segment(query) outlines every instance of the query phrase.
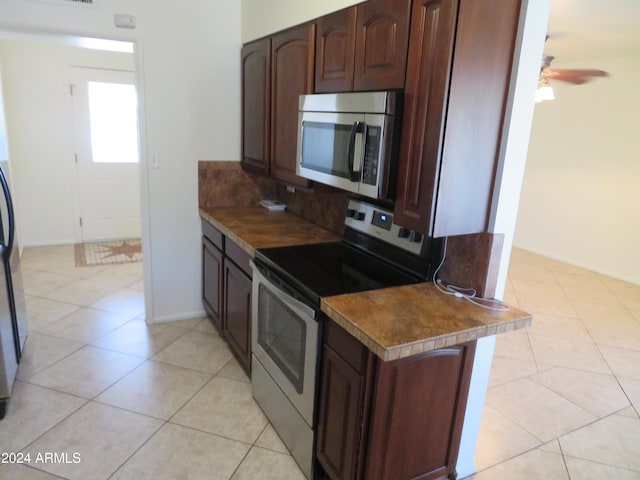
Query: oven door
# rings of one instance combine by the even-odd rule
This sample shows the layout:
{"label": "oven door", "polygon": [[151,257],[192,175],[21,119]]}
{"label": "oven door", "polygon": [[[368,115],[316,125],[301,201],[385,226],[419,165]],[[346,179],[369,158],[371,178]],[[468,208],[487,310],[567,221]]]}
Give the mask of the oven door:
{"label": "oven door", "polygon": [[286,293],[271,282],[253,264],[252,305],[252,347],[254,359],[258,361],[310,427],[314,427],[314,413],[316,378],[318,359],[319,327],[314,309]]}

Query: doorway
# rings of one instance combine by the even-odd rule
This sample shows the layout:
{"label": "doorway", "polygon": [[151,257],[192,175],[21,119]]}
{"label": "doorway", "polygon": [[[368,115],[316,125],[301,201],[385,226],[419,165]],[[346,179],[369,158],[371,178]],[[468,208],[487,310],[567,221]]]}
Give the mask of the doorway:
{"label": "doorway", "polygon": [[[137,129],[138,115],[130,90],[136,90],[133,72],[141,65],[134,55],[134,43],[108,40],[87,44],[78,37],[9,33],[0,31],[0,44],[2,48],[3,85],[8,103],[7,118],[18,213],[17,221],[23,246],[70,244],[88,241],[121,238],[138,238],[142,237],[141,214],[142,203],[141,161],[107,162],[105,158],[124,159],[122,155],[107,153],[93,163],[91,132],[90,103],[88,89],[89,82],[115,87],[128,85],[129,110],[136,113],[129,116],[130,130],[134,143],[138,141]],[[107,146],[119,146],[124,143],[120,140],[106,140]],[[117,211],[123,220],[120,227],[114,227]],[[83,148],[80,134],[75,133],[75,125],[87,139]],[[124,172],[120,181],[114,181],[112,173]],[[84,105],[84,115],[76,114],[79,105]],[[134,146],[134,155],[141,150]],[[129,214],[122,215],[125,206]],[[121,119],[115,124],[126,124]]]}
{"label": "doorway", "polygon": [[74,144],[75,148],[76,196],[78,205],[80,234],[83,242],[133,238],[140,238],[139,150],[137,120],[137,103],[134,73],[127,71],[71,66],[70,70]]}

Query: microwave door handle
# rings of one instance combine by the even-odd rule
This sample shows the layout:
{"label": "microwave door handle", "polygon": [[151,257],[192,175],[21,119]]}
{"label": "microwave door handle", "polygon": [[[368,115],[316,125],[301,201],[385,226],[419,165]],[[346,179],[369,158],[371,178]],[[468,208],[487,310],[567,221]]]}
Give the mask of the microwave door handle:
{"label": "microwave door handle", "polygon": [[[352,127],[350,135],[348,158],[350,180],[354,182],[359,182],[361,175],[361,167],[363,150],[362,148],[362,135],[364,135],[366,124],[360,121],[355,121]],[[361,136],[360,141],[358,141],[358,135]]]}

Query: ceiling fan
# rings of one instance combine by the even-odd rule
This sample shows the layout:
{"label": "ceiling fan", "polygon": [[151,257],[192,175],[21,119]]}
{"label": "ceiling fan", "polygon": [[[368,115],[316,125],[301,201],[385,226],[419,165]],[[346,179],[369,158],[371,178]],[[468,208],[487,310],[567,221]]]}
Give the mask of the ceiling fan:
{"label": "ceiling fan", "polygon": [[551,62],[555,57],[543,54],[540,75],[541,79],[554,80],[558,80],[571,83],[575,85],[583,84],[587,82],[593,77],[606,77],[609,75],[606,71],[595,69],[552,69],[550,66]]}
{"label": "ceiling fan", "polygon": [[[606,77],[610,74],[605,71],[597,69],[552,69],[550,66],[555,57],[549,55],[543,54],[540,71],[538,86],[536,93],[536,102],[547,100],[553,100],[555,97],[549,80],[557,80],[567,82],[577,86],[585,83],[596,77]],[[546,35],[545,42],[549,39],[549,35]]]}

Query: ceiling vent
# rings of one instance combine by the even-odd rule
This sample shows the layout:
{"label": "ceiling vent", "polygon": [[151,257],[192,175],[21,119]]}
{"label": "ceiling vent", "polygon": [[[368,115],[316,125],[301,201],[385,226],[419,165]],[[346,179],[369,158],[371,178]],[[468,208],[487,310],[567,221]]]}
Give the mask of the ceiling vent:
{"label": "ceiling vent", "polygon": [[44,3],[60,5],[69,6],[82,6],[91,7],[95,6],[99,0],[27,0],[33,2]]}

